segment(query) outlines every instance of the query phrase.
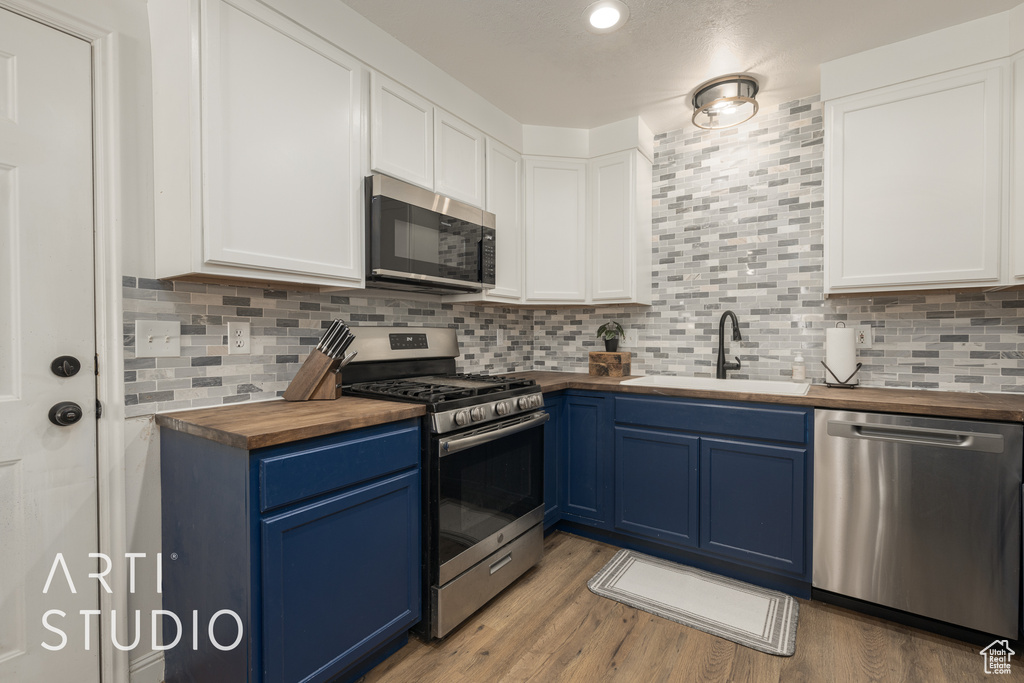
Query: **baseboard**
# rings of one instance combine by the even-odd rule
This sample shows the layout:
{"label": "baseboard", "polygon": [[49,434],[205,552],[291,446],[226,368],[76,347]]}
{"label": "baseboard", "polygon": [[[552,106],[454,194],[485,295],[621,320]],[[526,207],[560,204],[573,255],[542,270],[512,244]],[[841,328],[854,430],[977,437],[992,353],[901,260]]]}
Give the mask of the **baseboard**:
{"label": "baseboard", "polygon": [[129,671],[130,679],[130,683],[163,683],[164,677],[164,660],[163,653],[158,651],[153,651],[149,653],[131,661]]}

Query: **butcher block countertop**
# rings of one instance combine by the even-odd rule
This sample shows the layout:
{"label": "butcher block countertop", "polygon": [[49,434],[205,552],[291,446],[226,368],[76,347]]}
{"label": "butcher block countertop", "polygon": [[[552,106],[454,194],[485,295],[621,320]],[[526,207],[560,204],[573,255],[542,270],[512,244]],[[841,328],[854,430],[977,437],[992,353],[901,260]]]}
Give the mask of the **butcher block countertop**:
{"label": "butcher block countertop", "polygon": [[629,377],[618,378],[593,376],[587,374],[566,372],[533,371],[512,374],[519,377],[536,379],[545,393],[571,389],[618,392],[636,394],[769,403],[872,412],[888,412],[917,415],[1015,422],[1024,422],[1024,395],[858,387],[854,389],[835,389],[813,384],[805,396],[762,394],[632,386],[620,384]]}
{"label": "butcher block countertop", "polygon": [[[569,372],[531,371],[513,374],[518,377],[535,379],[546,393],[570,389],[605,391],[644,395],[755,402],[851,410],[1014,422],[1024,422],[1024,395],[875,388],[833,389],[814,384],[805,396],[676,389],[620,385],[625,378],[601,377]],[[277,400],[159,414],[155,420],[160,427],[187,433],[230,446],[249,450],[422,416],[426,411],[422,405],[344,396],[336,400],[291,402]]]}
{"label": "butcher block countertop", "polygon": [[187,433],[230,446],[249,450],[422,416],[426,413],[424,405],[343,396],[335,400],[322,400],[293,402],[274,400],[160,414],[156,415],[156,423],[163,428]]}

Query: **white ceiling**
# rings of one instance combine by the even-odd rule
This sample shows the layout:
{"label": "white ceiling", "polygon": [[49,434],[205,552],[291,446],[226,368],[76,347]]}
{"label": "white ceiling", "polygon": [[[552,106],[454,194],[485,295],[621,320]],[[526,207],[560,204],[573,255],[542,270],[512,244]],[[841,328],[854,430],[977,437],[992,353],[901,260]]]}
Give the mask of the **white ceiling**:
{"label": "white ceiling", "polygon": [[689,94],[705,79],[740,71],[755,75],[761,83],[760,106],[769,107],[818,93],[820,63],[1010,9],[1022,0],[624,0],[632,12],[625,26],[612,34],[598,35],[586,31],[580,15],[592,0],[343,0],[347,5],[524,124],[590,128],[640,114],[656,133],[690,126]]}

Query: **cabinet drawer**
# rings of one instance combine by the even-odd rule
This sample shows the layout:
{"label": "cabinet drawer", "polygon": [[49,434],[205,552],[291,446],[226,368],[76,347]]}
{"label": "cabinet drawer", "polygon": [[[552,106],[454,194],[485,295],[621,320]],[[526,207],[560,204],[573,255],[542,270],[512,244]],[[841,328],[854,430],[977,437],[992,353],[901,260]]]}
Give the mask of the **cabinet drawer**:
{"label": "cabinet drawer", "polygon": [[700,433],[721,434],[733,437],[762,439],[804,444],[808,439],[811,409],[786,406],[769,406],[762,404],[722,404],[684,400],[671,400],[651,398],[616,397],[615,408],[615,422],[621,423]]}
{"label": "cabinet drawer", "polygon": [[264,511],[382,476],[417,465],[420,460],[420,440],[419,421],[413,420],[308,440],[299,443],[265,449],[259,453],[260,509]]}

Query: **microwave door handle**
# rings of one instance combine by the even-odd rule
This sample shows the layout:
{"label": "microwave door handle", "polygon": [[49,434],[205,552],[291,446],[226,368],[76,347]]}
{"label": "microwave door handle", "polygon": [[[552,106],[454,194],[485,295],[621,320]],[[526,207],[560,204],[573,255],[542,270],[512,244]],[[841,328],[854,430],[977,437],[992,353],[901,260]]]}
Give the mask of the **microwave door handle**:
{"label": "microwave door handle", "polygon": [[513,435],[541,425],[549,420],[550,416],[546,413],[541,412],[533,415],[528,419],[506,427],[501,427],[481,432],[471,433],[464,436],[449,440],[442,440],[439,445],[440,457],[441,457],[491,442],[507,436]]}

